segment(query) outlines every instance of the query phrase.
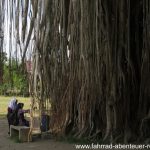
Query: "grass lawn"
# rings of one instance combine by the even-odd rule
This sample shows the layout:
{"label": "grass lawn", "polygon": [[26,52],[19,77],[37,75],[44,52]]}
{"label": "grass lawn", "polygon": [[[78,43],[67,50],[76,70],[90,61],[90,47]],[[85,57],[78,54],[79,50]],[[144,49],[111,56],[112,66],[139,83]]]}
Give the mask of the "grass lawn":
{"label": "grass lawn", "polygon": [[[9,103],[12,98],[13,97],[10,97],[0,96],[0,117],[5,117],[7,113],[7,108]],[[24,103],[24,109],[29,109],[30,107],[30,103],[29,98],[23,97],[16,97],[17,101],[18,99],[18,104],[20,102]]]}

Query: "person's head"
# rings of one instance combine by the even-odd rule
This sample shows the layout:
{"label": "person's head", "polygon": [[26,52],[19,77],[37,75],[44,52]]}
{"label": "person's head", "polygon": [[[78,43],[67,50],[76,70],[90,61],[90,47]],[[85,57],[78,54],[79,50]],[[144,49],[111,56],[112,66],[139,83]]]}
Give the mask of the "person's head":
{"label": "person's head", "polygon": [[9,106],[12,110],[16,109],[17,103],[18,102],[16,98],[12,98],[10,102],[8,108]]}
{"label": "person's head", "polygon": [[23,103],[18,103],[17,108],[18,109],[23,109],[24,105]]}

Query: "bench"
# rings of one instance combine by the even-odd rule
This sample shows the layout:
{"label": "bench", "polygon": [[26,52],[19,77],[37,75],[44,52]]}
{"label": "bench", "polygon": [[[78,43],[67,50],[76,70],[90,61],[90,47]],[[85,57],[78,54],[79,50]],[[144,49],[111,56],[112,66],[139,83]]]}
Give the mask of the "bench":
{"label": "bench", "polygon": [[19,137],[19,141],[23,142],[27,142],[28,140],[28,136],[30,129],[30,127],[22,126],[17,126],[11,125],[10,128],[10,137],[13,137],[11,138],[18,136]]}

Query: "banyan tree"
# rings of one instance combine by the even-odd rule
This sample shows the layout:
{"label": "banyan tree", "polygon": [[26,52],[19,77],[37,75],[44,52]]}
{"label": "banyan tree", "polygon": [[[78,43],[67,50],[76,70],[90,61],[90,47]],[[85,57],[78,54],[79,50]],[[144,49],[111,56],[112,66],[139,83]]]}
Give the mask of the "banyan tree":
{"label": "banyan tree", "polygon": [[60,135],[71,135],[79,138],[86,137],[90,139],[101,138],[105,140],[130,142],[138,139],[138,137],[149,137],[150,129],[148,125],[148,119],[150,108],[150,47],[149,43],[150,37],[150,5],[149,0],[58,0],[7,0],[8,5],[4,6],[12,13],[10,30],[14,31],[17,50],[21,52],[21,56],[23,63],[28,57],[28,53],[32,54],[32,72],[29,77],[30,87],[30,92],[34,99],[38,100],[41,112],[48,109],[51,116],[50,127],[53,132],[57,132]]}

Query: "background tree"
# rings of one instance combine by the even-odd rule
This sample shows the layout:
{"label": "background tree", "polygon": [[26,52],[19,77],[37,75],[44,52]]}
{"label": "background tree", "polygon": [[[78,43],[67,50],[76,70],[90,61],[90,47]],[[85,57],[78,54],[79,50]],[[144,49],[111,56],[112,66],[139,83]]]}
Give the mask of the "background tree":
{"label": "background tree", "polygon": [[[27,77],[27,73],[25,74],[23,70],[22,72],[22,64],[18,62],[17,63],[16,65],[16,60],[15,58],[11,58],[11,70],[10,69],[9,63],[7,62],[4,63],[3,76],[3,84],[0,85],[0,94],[5,95],[16,95],[25,96],[29,96],[29,89],[28,89],[29,87]],[[10,75],[10,71],[11,71],[11,77]]]}
{"label": "background tree", "polygon": [[4,16],[3,9],[4,3],[2,2],[0,2],[0,84],[2,84],[3,80],[2,78],[3,74],[3,63],[5,59],[4,58],[5,56],[3,55],[5,55],[3,51],[3,35],[4,37],[3,32],[3,24],[4,24],[3,20]]}

